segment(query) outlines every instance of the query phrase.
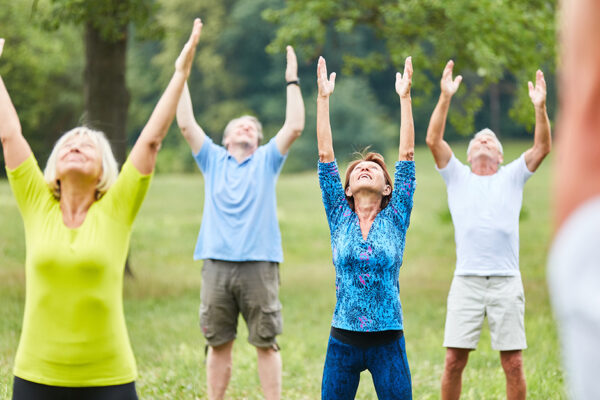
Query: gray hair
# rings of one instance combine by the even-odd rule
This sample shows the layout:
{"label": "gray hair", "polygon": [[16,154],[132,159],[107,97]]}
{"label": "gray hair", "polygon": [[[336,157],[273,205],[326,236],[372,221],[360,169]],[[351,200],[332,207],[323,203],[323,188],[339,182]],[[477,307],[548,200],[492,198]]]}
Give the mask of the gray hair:
{"label": "gray hair", "polygon": [[262,140],[263,140],[263,136],[262,125],[259,120],[255,117],[250,115],[243,115],[243,116],[233,119],[229,121],[225,128],[223,136],[222,144],[225,144],[225,139],[231,132],[236,124],[237,124],[243,120],[246,119],[252,122],[255,126],[257,130],[258,136],[258,141],[259,145]]}
{"label": "gray hair", "polygon": [[469,143],[467,150],[467,156],[468,156],[472,147],[472,145],[475,139],[479,138],[481,136],[486,135],[491,137],[497,145],[501,154],[503,155],[503,149],[502,145],[496,135],[492,130],[488,128],[484,128],[475,134],[473,138]]}
{"label": "gray hair", "polygon": [[56,166],[59,151],[69,139],[80,135],[91,139],[96,145],[101,152],[102,160],[102,173],[96,188],[96,199],[101,198],[108,190],[116,180],[118,176],[118,165],[113,153],[109,142],[103,133],[83,126],[72,129],[61,136],[56,143],[50,155],[46,166],[44,170],[44,178],[56,198],[60,200],[60,185],[56,175]]}

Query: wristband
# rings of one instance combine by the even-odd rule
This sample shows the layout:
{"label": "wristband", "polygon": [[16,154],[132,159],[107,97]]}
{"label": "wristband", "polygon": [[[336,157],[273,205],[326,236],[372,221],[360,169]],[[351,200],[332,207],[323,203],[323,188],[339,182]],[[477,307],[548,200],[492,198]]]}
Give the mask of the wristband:
{"label": "wristband", "polygon": [[299,86],[300,82],[298,78],[297,80],[289,81],[286,83],[286,87],[287,86],[294,84]]}

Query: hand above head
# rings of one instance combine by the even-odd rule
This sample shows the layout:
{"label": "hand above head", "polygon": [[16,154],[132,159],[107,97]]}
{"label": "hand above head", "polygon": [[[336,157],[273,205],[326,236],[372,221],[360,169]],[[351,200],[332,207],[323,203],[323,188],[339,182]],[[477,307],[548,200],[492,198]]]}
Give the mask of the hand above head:
{"label": "hand above head", "polygon": [[535,88],[531,81],[528,82],[529,94],[532,102],[535,107],[540,107],[545,105],[547,92],[546,89],[546,84],[542,70],[537,70],[536,75],[536,81]]}
{"label": "hand above head", "polygon": [[396,91],[401,98],[410,98],[410,91],[412,80],[413,69],[412,64],[412,59],[410,56],[405,59],[404,73],[402,74],[399,72],[396,73],[396,78],[395,87]]}
{"label": "hand above head", "polygon": [[325,60],[323,57],[319,57],[317,71],[318,95],[320,97],[328,97],[334,92],[336,73],[334,72],[331,73],[329,79],[327,77],[327,69]]}
{"label": "hand above head", "polygon": [[286,57],[287,62],[286,64],[285,79],[287,82],[298,81],[298,67],[297,58],[295,53],[293,47],[288,45],[286,48]]}
{"label": "hand above head", "polygon": [[444,69],[440,84],[442,94],[450,96],[454,95],[458,89],[462,80],[462,76],[460,74],[453,79],[452,75],[454,63],[452,60],[449,60],[446,65]]}
{"label": "hand above head", "polygon": [[191,34],[188,40],[184,46],[179,56],[175,62],[175,67],[176,71],[184,73],[186,77],[189,76],[193,62],[194,57],[196,48],[201,32],[203,26],[201,21],[198,17],[194,21],[193,29]]}
{"label": "hand above head", "polygon": [[3,50],[4,42],[5,44],[5,39],[0,38],[0,57],[1,55]]}

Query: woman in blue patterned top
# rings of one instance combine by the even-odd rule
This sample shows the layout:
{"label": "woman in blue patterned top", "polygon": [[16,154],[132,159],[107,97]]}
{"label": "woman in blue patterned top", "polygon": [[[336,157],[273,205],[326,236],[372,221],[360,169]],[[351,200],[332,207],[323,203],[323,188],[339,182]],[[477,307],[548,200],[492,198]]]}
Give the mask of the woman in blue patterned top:
{"label": "woman in blue patterned top", "polygon": [[349,165],[343,187],[334,155],[329,114],[329,96],[334,92],[335,72],[328,78],[325,60],[321,57],[318,63],[317,133],[319,156],[319,179],[327,218],[330,229],[333,260],[336,272],[336,305],[333,317],[322,382],[322,399],[354,399],[362,370],[370,370],[378,397],[382,399],[412,399],[411,379],[405,349],[398,279],[412,207],[415,184],[414,151],[414,130],[410,92],[412,73],[411,57],[406,59],[403,75],[397,72],[395,88],[400,98],[401,118],[399,154],[393,185],[381,154],[370,153]]}

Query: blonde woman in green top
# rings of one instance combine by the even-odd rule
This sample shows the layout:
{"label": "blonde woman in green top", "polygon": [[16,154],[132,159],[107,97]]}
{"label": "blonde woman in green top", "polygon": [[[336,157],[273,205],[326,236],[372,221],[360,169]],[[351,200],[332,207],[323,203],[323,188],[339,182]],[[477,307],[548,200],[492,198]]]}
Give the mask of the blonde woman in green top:
{"label": "blonde woman in green top", "polygon": [[[84,127],[76,128],[66,133],[55,145],[43,175],[22,132],[19,120],[3,82],[0,77],[0,133],[8,177],[24,222],[26,241],[26,293],[24,321],[14,367],[13,399],[20,400],[52,399],[121,400],[137,399],[134,383],[137,373],[124,319],[122,299],[123,270],[128,249],[131,226],[148,188],[159,148],[175,115],[177,104],[190,71],[202,26],[201,20],[196,19],[190,36],[175,64],[175,73],[134,146],[120,174],[109,144],[103,134]],[[0,38],[0,56],[4,43]]]}

